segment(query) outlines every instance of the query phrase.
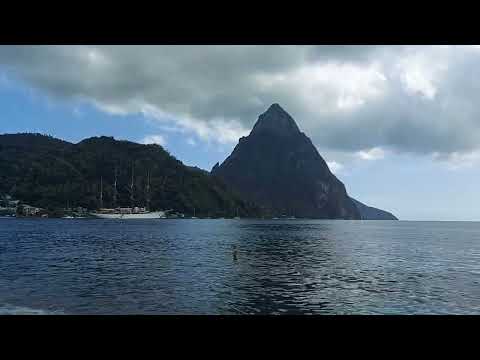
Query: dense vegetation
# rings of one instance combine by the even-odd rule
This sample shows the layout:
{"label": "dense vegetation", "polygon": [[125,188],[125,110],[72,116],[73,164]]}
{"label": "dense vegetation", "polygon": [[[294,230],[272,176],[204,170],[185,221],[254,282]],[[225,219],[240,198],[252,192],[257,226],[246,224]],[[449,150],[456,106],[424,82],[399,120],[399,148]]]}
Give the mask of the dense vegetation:
{"label": "dense vegetation", "polygon": [[133,168],[134,174],[134,206],[145,206],[147,202],[147,174],[150,173],[150,206],[151,210],[162,209],[170,209],[190,215],[195,211],[197,216],[228,217],[235,216],[238,210],[239,216],[259,216],[259,208],[250,203],[246,203],[237,195],[231,192],[222,181],[209,175],[206,171],[186,166],[172,156],[159,145],[143,145],[126,141],[118,141],[111,137],[98,137],[90,138],[74,144],[40,134],[9,134],[0,136],[0,193],[8,194],[28,204],[48,209],[82,206],[93,210],[100,206],[100,179],[103,183],[103,207],[114,207],[114,187],[115,169],[117,169],[117,206],[131,206],[130,185]]}

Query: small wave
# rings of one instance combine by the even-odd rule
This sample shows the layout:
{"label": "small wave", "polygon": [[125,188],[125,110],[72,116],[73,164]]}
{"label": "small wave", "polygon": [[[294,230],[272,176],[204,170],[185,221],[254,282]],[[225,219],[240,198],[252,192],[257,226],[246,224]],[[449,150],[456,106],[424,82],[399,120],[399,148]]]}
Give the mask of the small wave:
{"label": "small wave", "polygon": [[27,307],[8,305],[0,305],[0,315],[54,315],[63,314],[63,312],[57,311],[51,311],[40,309],[35,309]]}

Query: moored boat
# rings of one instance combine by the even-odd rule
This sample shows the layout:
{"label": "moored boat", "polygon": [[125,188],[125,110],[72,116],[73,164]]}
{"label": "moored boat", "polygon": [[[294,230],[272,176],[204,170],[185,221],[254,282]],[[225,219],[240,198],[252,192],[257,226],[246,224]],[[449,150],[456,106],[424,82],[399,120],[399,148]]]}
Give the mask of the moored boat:
{"label": "moored boat", "polygon": [[116,209],[101,209],[95,212],[89,214],[97,218],[106,219],[161,219],[166,218],[166,211],[148,211],[143,208],[118,208]]}
{"label": "moored boat", "polygon": [[124,220],[135,219],[163,219],[167,218],[167,213],[173,210],[159,211],[149,211],[150,203],[150,172],[147,172],[146,197],[146,207],[138,207],[134,205],[135,200],[134,193],[134,164],[132,164],[132,173],[131,182],[129,187],[131,207],[116,207],[117,201],[117,168],[115,167],[114,175],[113,204],[114,208],[103,208],[103,177],[100,178],[100,194],[99,198],[100,208],[96,211],[90,213],[88,214],[94,217],[104,219],[120,219]]}

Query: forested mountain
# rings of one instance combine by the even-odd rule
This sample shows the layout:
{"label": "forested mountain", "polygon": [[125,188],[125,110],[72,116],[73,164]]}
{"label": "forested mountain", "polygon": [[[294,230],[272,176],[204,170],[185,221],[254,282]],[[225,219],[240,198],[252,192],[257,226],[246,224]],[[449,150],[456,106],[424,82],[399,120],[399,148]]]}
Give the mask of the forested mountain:
{"label": "forested mountain", "polygon": [[231,192],[223,182],[196,168],[186,166],[172,156],[159,145],[144,145],[126,141],[118,141],[111,137],[95,137],[86,139],[76,144],[71,143],[40,134],[0,134],[0,193],[8,194],[29,204],[49,209],[78,206],[94,209],[100,206],[100,185],[101,179],[103,184],[103,206],[108,207],[114,206],[113,183],[117,171],[118,206],[131,206],[130,187],[133,170],[134,188],[134,205],[145,206],[147,202],[146,188],[148,173],[150,178],[150,189],[151,209],[170,209],[192,215],[194,208],[197,216],[235,216],[237,212],[241,216],[259,216],[258,208],[252,204],[246,203],[237,195]]}

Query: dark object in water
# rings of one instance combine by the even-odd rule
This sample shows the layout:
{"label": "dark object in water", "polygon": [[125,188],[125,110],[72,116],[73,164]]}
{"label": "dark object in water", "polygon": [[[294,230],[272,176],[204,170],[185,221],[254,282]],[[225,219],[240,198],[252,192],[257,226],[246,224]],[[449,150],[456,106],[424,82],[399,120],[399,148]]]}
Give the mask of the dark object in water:
{"label": "dark object in water", "polygon": [[233,252],[232,254],[234,262],[235,260],[236,262],[238,258],[237,256],[238,252],[236,247],[234,244],[233,248]]}

